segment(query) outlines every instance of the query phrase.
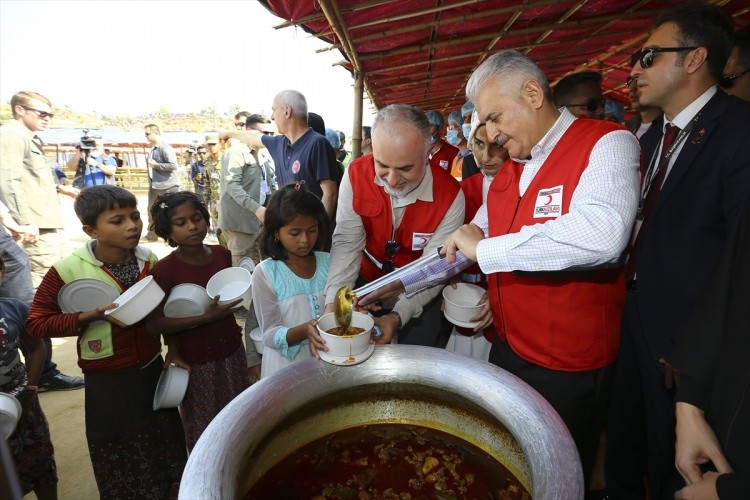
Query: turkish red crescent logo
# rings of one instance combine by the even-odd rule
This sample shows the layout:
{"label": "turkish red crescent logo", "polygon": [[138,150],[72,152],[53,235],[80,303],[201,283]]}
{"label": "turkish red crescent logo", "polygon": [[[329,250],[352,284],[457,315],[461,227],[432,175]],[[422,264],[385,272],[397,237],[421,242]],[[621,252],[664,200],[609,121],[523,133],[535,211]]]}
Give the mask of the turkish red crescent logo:
{"label": "turkish red crescent logo", "polygon": [[299,160],[295,160],[292,166],[292,172],[295,174],[299,173],[301,166]]}
{"label": "turkish red crescent logo", "polygon": [[88,344],[90,350],[95,353],[99,353],[100,352],[102,347],[102,343],[101,340],[96,340],[92,341],[89,341]]}

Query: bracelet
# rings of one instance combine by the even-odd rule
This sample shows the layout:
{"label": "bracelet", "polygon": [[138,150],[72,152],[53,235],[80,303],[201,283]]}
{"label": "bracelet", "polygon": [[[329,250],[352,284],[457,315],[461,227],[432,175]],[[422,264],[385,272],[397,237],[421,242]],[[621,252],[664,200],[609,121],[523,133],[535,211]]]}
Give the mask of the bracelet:
{"label": "bracelet", "polygon": [[25,388],[25,390],[32,392],[37,392],[38,390],[38,386],[34,385],[27,385]]}

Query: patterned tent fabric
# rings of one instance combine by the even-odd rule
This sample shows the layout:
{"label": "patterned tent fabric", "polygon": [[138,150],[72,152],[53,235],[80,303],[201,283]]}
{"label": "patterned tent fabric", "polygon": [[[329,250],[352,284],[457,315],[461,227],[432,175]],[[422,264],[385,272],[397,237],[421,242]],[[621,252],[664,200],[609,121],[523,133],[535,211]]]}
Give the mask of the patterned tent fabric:
{"label": "patterned tent fabric", "polygon": [[[352,73],[364,73],[365,89],[376,108],[395,103],[405,103],[446,113],[460,108],[465,100],[465,85],[472,71],[489,55],[501,49],[514,48],[534,59],[548,77],[552,85],[568,74],[581,71],[601,72],[605,98],[628,103],[625,81],[630,71],[630,56],[640,48],[659,12],[684,4],[684,0],[669,1],[629,0],[532,0],[521,1],[490,0],[259,0],[274,15],[288,21],[277,27],[298,26],[330,44],[330,48],[341,52],[343,59],[341,65]],[[738,27],[750,23],[750,2],[746,0],[711,0],[733,16]]]}

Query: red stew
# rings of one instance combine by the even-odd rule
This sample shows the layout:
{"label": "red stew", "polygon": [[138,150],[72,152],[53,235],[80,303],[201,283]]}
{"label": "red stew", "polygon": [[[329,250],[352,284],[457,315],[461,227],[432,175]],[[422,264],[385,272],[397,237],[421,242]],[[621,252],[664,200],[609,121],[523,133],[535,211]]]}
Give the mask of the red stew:
{"label": "red stew", "polygon": [[391,499],[409,500],[424,499],[493,499],[510,500],[531,498],[529,494],[504,466],[475,446],[447,433],[419,426],[391,424],[379,424],[344,430],[321,438],[297,450],[268,471],[253,487],[245,499],[337,499],[346,500]]}

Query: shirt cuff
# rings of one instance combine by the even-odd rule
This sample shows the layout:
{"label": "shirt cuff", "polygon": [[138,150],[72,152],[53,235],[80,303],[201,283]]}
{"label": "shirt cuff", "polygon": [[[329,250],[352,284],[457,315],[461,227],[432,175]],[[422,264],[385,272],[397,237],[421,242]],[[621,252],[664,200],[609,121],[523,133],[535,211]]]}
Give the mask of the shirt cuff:
{"label": "shirt cuff", "polygon": [[297,355],[301,347],[301,343],[293,346],[289,346],[286,339],[289,328],[285,327],[280,327],[274,335],[274,348],[279,351],[279,353],[288,359],[293,360]]}
{"label": "shirt cuff", "polygon": [[705,411],[708,407],[710,399],[710,388],[685,374],[682,374],[676,392],[676,401],[690,404]]}

